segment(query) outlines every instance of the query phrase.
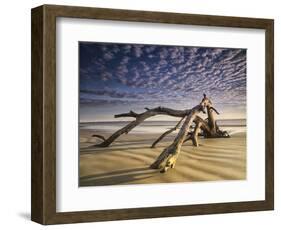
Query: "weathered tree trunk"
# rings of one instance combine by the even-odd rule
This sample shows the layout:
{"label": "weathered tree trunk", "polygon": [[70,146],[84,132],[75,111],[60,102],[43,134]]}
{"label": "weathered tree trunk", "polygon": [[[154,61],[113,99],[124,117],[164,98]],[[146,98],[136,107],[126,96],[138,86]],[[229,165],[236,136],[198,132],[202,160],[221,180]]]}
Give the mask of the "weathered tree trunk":
{"label": "weathered tree trunk", "polygon": [[199,146],[198,138],[199,136],[203,136],[205,138],[228,138],[230,137],[227,131],[222,131],[217,124],[217,123],[214,117],[214,112],[218,114],[219,114],[217,110],[215,108],[211,107],[207,107],[207,110],[208,118],[205,120],[198,116],[194,119],[195,126],[194,130],[191,134],[191,136],[187,138],[184,142],[189,141],[187,140],[192,140],[193,145],[197,147]]}
{"label": "weathered tree trunk", "polygon": [[225,131],[220,130],[219,125],[218,127],[217,122],[214,116],[214,112],[218,114],[219,115],[218,111],[214,108],[209,106],[210,107],[207,107],[208,118],[207,120],[209,128],[209,130],[203,129],[203,136],[206,138],[225,138],[230,137],[228,133]]}
{"label": "weathered tree trunk", "polygon": [[[211,135],[211,131],[209,127],[207,122],[202,119],[201,117],[197,116],[196,116],[193,121],[195,123],[195,127],[193,132],[189,132],[186,139],[183,141],[185,142],[191,139],[195,147],[199,145],[194,143],[198,143],[198,136],[202,128],[207,134]],[[183,117],[177,124],[176,126],[162,134],[152,145],[151,148],[153,148],[166,136],[174,131],[178,129],[183,119]],[[197,140],[194,140],[195,139]]]}
{"label": "weathered tree trunk", "polygon": [[[100,135],[91,135],[104,141],[100,144],[94,145],[100,147],[107,147],[113,143],[117,138],[124,134],[128,134],[131,130],[140,124],[147,119],[154,116],[159,115],[166,115],[176,117],[180,117],[181,119],[174,128],[171,129],[162,134],[152,145],[151,148],[155,147],[164,137],[176,130],[181,126],[180,130],[177,135],[172,144],[163,150],[162,152],[150,167],[156,169],[161,169],[160,172],[166,172],[170,168],[174,168],[183,143],[191,139],[194,146],[199,146],[198,137],[203,136],[204,138],[208,138],[229,137],[228,133],[219,129],[214,116],[214,112],[218,113],[216,109],[212,107],[212,102],[204,95],[202,101],[196,106],[191,109],[181,110],[176,110],[164,107],[158,107],[151,109],[145,108],[147,111],[139,114],[132,111],[126,113],[115,115],[115,118],[124,117],[128,117],[135,118],[135,120],[131,122],[124,127],[118,130],[110,136],[107,139]],[[204,120],[197,115],[201,112],[205,113],[204,109],[207,109],[208,119]],[[195,127],[191,131],[192,124],[195,123]]]}
{"label": "weathered tree trunk", "polygon": [[179,132],[174,141],[171,145],[164,149],[162,153],[160,154],[156,160],[151,166],[151,168],[156,169],[161,169],[160,173],[161,172],[165,172],[170,168],[174,168],[183,143],[190,129],[190,127],[197,114],[198,114],[202,111],[202,107],[199,105],[192,109],[186,117],[182,126]]}
{"label": "weathered tree trunk", "polygon": [[198,135],[201,129],[202,123],[200,122],[198,122],[195,127],[193,132],[191,138],[193,145],[197,147],[199,146],[198,141]]}
{"label": "weathered tree trunk", "polygon": [[216,124],[213,111],[210,107],[207,107],[208,120],[208,124],[210,129],[212,133],[215,132],[216,128]]}

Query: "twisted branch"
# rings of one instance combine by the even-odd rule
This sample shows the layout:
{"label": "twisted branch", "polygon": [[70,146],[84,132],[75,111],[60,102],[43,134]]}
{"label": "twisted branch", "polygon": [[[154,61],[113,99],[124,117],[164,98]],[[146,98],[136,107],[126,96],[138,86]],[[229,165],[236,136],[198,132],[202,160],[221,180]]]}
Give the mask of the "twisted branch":
{"label": "twisted branch", "polygon": [[178,129],[184,118],[184,116],[177,124],[176,126],[162,134],[152,145],[151,148],[155,148],[156,144],[159,142],[167,135]]}

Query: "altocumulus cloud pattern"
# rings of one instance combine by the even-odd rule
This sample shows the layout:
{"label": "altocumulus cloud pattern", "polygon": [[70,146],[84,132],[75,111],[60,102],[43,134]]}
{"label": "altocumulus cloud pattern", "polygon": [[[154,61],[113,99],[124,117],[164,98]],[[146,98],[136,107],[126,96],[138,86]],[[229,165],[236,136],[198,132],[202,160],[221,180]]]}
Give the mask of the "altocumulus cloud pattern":
{"label": "altocumulus cloud pattern", "polygon": [[218,48],[174,46],[131,44],[79,42],[79,60],[80,66],[79,70],[80,88],[80,116],[85,119],[89,119],[91,113],[95,113],[89,107],[95,108],[96,114],[101,113],[109,114],[118,112],[118,110],[143,110],[144,107],[165,106],[180,109],[188,108],[197,104],[202,99],[202,93],[206,93],[214,102],[217,108],[225,110],[226,113],[236,113],[245,114],[246,106],[246,49]]}

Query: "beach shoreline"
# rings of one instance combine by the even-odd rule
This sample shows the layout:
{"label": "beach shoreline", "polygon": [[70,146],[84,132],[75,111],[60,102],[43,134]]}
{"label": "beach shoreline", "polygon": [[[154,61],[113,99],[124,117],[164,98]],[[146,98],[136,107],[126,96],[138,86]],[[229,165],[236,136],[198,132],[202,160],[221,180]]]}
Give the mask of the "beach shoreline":
{"label": "beach shoreline", "polygon": [[106,132],[103,130],[80,129],[80,144],[79,167],[79,186],[98,186],[111,185],[134,184],[168,183],[181,182],[210,181],[233,180],[246,180],[246,131],[243,129],[232,133],[231,138],[216,138],[208,139],[200,138],[199,143],[199,147],[193,147],[190,141],[183,145],[175,169],[171,170],[163,174],[156,170],[150,169],[149,166],[165,148],[171,144],[177,132],[171,134],[162,140],[156,148],[150,148],[151,144],[159,137],[159,133],[130,133],[119,137],[111,146],[104,148],[94,147],[95,144],[100,143],[100,140],[90,136],[94,133],[107,137],[113,132]]}

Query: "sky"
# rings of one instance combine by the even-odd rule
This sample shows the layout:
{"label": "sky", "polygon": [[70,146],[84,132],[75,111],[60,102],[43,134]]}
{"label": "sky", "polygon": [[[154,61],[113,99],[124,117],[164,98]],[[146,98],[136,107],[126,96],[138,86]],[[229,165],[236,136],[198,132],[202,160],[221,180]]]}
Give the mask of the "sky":
{"label": "sky", "polygon": [[[80,121],[115,121],[114,115],[132,110],[136,112],[143,112],[145,107],[151,108],[161,106],[177,109],[186,109],[191,108],[200,102],[204,93],[211,99],[214,106],[221,114],[219,119],[229,119],[246,118],[246,49],[199,47],[134,44],[106,43],[86,42],[79,42],[79,55]],[[166,120],[175,119],[165,116],[160,116],[153,119]]]}

